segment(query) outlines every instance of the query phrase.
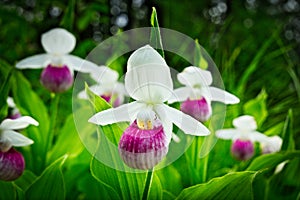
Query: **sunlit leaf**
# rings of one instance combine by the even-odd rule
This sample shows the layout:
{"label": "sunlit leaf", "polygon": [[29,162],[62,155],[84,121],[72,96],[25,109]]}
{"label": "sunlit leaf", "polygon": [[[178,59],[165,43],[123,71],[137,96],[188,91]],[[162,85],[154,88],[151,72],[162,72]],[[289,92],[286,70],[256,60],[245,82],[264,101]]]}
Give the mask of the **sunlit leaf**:
{"label": "sunlit leaf", "polygon": [[284,150],[294,150],[295,148],[295,142],[293,136],[293,113],[291,109],[290,109],[287,116],[284,126],[282,134],[283,143],[281,149]]}
{"label": "sunlit leaf", "polygon": [[265,154],[258,157],[254,159],[250,165],[247,169],[247,170],[252,171],[270,169],[272,169],[282,162],[300,156],[300,151],[292,151],[290,152],[282,152],[269,154]]}
{"label": "sunlit leaf", "polygon": [[267,97],[268,96],[265,90],[263,89],[257,96],[255,99],[250,100],[244,104],[243,111],[244,109],[244,114],[246,114],[250,115],[254,117],[257,123],[258,127],[260,127],[268,116],[268,113],[266,105]]}
{"label": "sunlit leaf", "polygon": [[64,199],[65,197],[65,188],[63,176],[61,168],[65,161],[67,157],[65,156],[58,159],[45,169],[45,170],[28,189],[25,193],[27,199],[39,199],[43,196],[43,199]]}
{"label": "sunlit leaf", "polygon": [[202,48],[199,43],[197,39],[195,41],[195,45],[194,60],[194,64],[202,69],[207,69],[208,67],[208,63],[205,59],[202,54]]}
{"label": "sunlit leaf", "polygon": [[157,15],[156,9],[153,7],[150,21],[152,28],[151,27],[150,40],[150,45],[154,48],[160,53],[163,58],[164,56],[164,54],[162,41],[160,31]]}
{"label": "sunlit leaf", "polygon": [[186,199],[190,200],[203,199],[226,199],[230,197],[230,199],[253,199],[252,188],[252,183],[254,179],[258,172],[247,171],[243,172],[237,172],[228,174],[222,177],[211,179],[208,183],[200,184],[184,189],[176,199]]}

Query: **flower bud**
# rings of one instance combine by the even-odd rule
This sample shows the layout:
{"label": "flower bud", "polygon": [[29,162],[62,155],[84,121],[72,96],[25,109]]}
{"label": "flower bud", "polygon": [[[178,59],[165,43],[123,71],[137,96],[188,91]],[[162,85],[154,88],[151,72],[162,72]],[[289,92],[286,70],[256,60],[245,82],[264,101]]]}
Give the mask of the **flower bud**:
{"label": "flower bud", "polygon": [[22,174],[24,170],[25,166],[25,162],[22,154],[14,149],[15,148],[11,148],[10,150],[6,152],[1,152],[0,150],[0,180],[8,181],[12,181],[20,177]]}
{"label": "flower bud", "polygon": [[52,66],[50,63],[42,72],[40,79],[42,85],[47,89],[52,92],[57,93],[63,92],[67,90],[72,86],[73,82],[73,76],[71,72],[67,66],[65,65],[60,67]]}
{"label": "flower bud", "polygon": [[201,122],[203,122],[207,121],[210,117],[212,113],[210,104],[207,101],[203,96],[202,98],[197,100],[193,100],[187,99],[186,101],[182,102],[180,109],[183,112],[191,116],[197,120]]}
{"label": "flower bud", "polygon": [[231,153],[234,158],[241,161],[245,161],[251,158],[254,154],[254,146],[252,142],[253,141],[248,140],[244,140],[238,139],[234,141],[231,147]]}
{"label": "flower bud", "polygon": [[161,161],[166,155],[168,151],[168,145],[167,141],[162,125],[154,126],[151,121],[147,121],[146,120],[144,124],[140,119],[139,122],[135,121],[126,129],[121,138],[119,144],[119,152],[123,160],[129,167],[139,169],[151,169]]}

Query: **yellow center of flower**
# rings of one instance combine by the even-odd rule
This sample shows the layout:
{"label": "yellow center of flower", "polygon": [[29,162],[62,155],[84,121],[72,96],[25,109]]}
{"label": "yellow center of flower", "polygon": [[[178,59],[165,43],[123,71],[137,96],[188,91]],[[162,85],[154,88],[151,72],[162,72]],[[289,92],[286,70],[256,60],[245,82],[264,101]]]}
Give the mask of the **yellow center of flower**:
{"label": "yellow center of flower", "polygon": [[152,110],[148,109],[140,111],[137,115],[137,124],[139,128],[140,129],[145,130],[149,130],[153,129],[156,118],[157,119],[156,115]]}

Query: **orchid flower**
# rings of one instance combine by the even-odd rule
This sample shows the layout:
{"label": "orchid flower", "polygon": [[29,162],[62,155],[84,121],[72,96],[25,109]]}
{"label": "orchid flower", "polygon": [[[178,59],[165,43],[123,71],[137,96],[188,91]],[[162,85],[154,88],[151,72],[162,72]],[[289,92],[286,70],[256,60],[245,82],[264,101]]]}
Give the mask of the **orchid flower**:
{"label": "orchid flower", "polygon": [[73,76],[74,70],[82,72],[91,72],[92,69],[97,66],[93,63],[75,56],[69,54],[75,47],[76,42],[76,38],[71,33],[64,29],[60,28],[55,28],[43,34],[42,33],[41,42],[43,47],[46,53],[35,55],[24,59],[17,63],[16,66],[17,68],[22,69],[28,68],[32,69],[45,68],[42,72],[40,80],[44,87],[51,91],[56,93],[65,91],[71,87],[73,83]]}
{"label": "orchid flower", "polygon": [[[90,75],[97,83],[97,84],[90,86],[91,91],[99,95],[108,102],[112,104],[114,106],[112,107],[117,107],[123,103],[125,94],[126,95],[128,95],[125,89],[125,87],[123,83],[119,82],[118,81],[119,74],[115,71],[105,66],[101,66],[97,68],[94,68]],[[85,91],[81,91],[78,95],[79,98],[88,99],[87,95]]]}
{"label": "orchid flower", "polygon": [[183,102],[180,109],[185,113],[190,115],[196,119],[202,122],[207,121],[210,117],[212,113],[211,104],[212,101],[217,101],[222,102],[226,104],[234,104],[239,103],[239,99],[235,96],[225,91],[215,87],[210,86],[213,80],[210,72],[197,67],[191,66],[186,68],[180,73],[177,76],[178,81],[186,86],[175,89],[173,95],[168,101],[168,103]]}
{"label": "orchid flower", "polygon": [[224,129],[216,131],[216,136],[219,138],[227,140],[232,140],[233,142],[231,149],[231,152],[234,157],[239,160],[247,160],[251,158],[254,154],[254,142],[258,142],[263,143],[269,142],[269,138],[265,135],[257,131],[256,132],[257,126],[256,122],[253,117],[248,115],[244,115],[237,118],[233,120],[233,125],[235,128],[228,129]]}
{"label": "orchid flower", "polygon": [[179,127],[184,133],[199,136],[209,135],[209,131],[205,126],[190,116],[163,103],[172,96],[173,86],[169,67],[161,55],[150,46],[147,45],[136,50],[129,58],[127,64],[127,72],[125,76],[125,87],[130,97],[136,101],[130,103],[124,104],[116,108],[105,110],[96,114],[89,119],[90,122],[100,125],[105,125],[120,122],[129,121],[130,125],[123,134],[119,143],[119,151],[125,163],[130,167],[142,169],[149,169],[156,165],[167,153],[167,149],[171,139],[173,124]]}
{"label": "orchid flower", "polygon": [[26,146],[32,144],[33,142],[32,140],[13,130],[16,130],[25,128],[31,124],[37,126],[38,122],[32,118],[28,116],[23,116],[16,119],[4,119],[0,125],[0,180],[10,181],[14,180],[20,176],[24,170],[25,166],[25,162],[22,154],[15,150],[13,146],[17,147]]}

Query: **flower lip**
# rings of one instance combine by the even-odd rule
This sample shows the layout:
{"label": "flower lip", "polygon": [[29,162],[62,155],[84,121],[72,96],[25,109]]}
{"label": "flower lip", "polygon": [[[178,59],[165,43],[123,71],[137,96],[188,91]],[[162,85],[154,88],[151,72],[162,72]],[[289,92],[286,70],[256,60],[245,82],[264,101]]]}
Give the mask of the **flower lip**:
{"label": "flower lip", "polygon": [[52,65],[48,65],[42,72],[40,79],[41,82],[43,86],[47,89],[52,92],[57,93],[63,92],[67,90],[72,86],[73,82],[73,77],[72,73],[69,68],[65,65],[61,67],[56,67]]}
{"label": "flower lip", "polygon": [[76,39],[73,34],[72,34],[66,30],[61,28],[54,28],[43,34],[42,35],[41,39],[42,45],[46,52],[56,55],[61,55],[70,53],[75,47],[76,43]]}
{"label": "flower lip", "polygon": [[0,152],[0,161],[1,159],[0,166],[0,180],[8,181],[12,181],[20,177],[22,174],[25,168],[25,163],[23,155],[17,151],[13,148],[10,148],[10,150],[6,152]]}

